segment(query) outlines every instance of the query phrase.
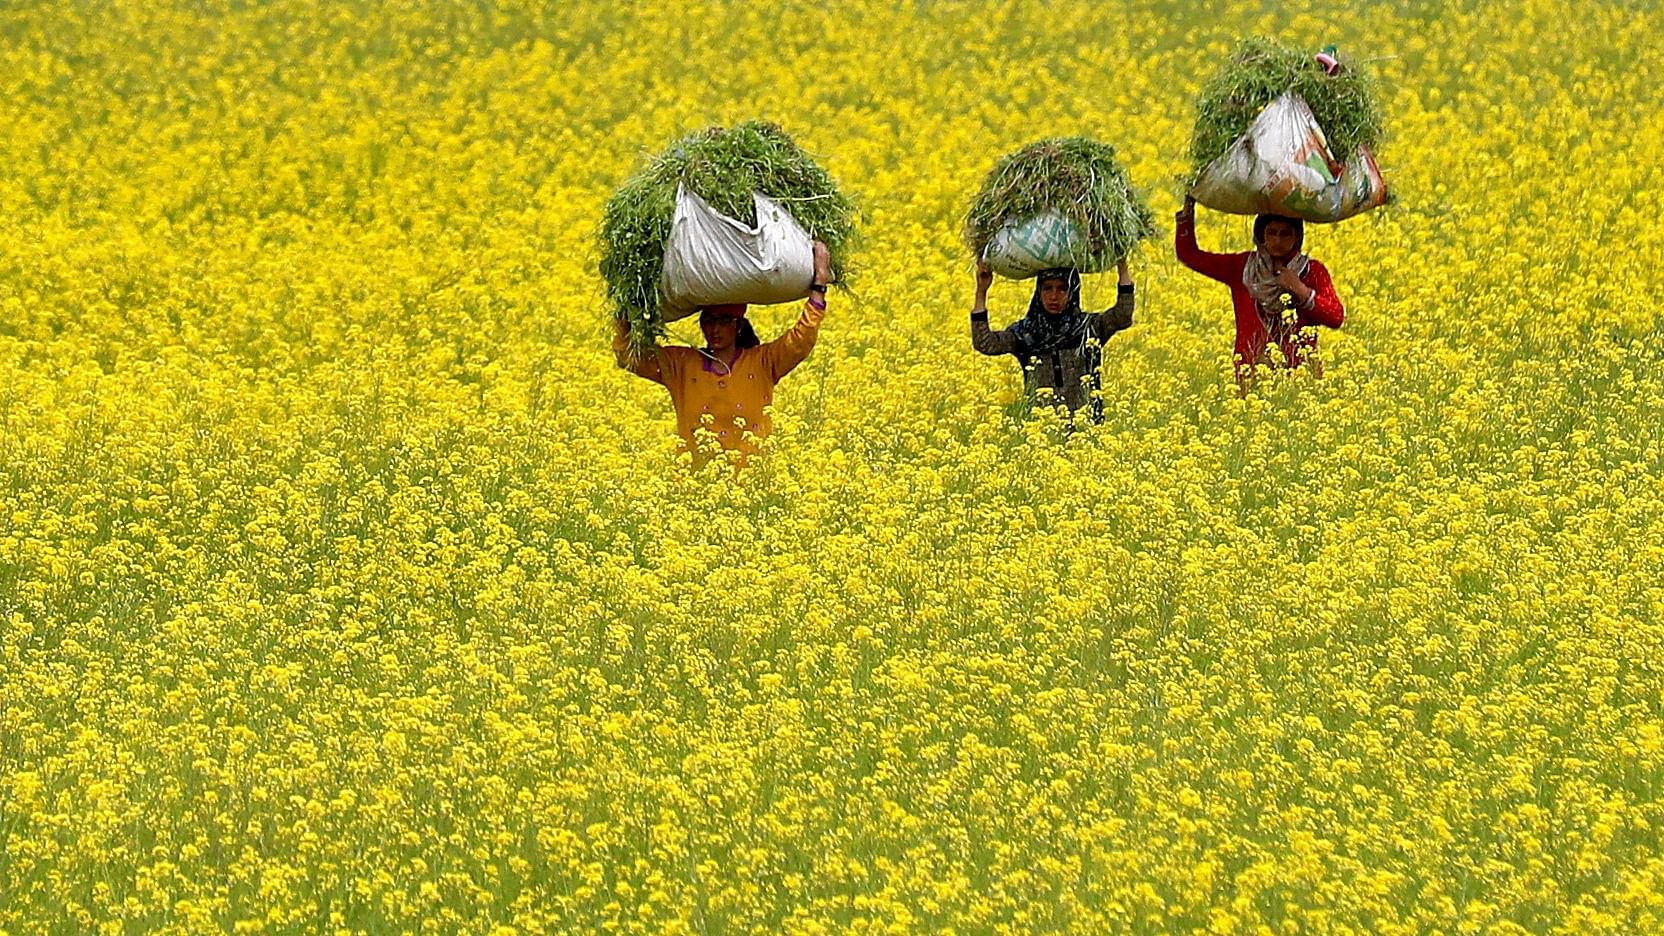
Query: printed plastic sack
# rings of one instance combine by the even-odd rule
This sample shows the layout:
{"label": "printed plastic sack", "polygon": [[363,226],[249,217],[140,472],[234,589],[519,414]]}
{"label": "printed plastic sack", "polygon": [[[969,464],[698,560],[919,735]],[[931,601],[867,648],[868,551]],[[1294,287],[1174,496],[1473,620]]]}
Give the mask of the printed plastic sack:
{"label": "printed plastic sack", "polygon": [[1047,269],[1062,267],[1073,267],[1084,273],[1102,272],[1088,260],[1085,241],[1076,225],[1056,211],[1046,211],[1018,224],[1008,224],[996,232],[984,250],[983,258],[997,274],[1012,279],[1030,278]]}
{"label": "printed plastic sack", "polygon": [[1335,161],[1321,128],[1304,100],[1290,91],[1277,98],[1260,113],[1244,135],[1206,168],[1190,194],[1200,203],[1221,212],[1244,214],[1274,213],[1315,222],[1336,222],[1385,204],[1388,192],[1372,153],[1364,146],[1344,168]]}
{"label": "printed plastic sack", "polygon": [[679,186],[671,230],[666,246],[661,283],[665,321],[685,318],[701,306],[732,303],[771,304],[805,298],[814,277],[813,240],[791,215],[777,203],[760,193],[753,193],[757,222],[755,227],[719,213],[696,194]]}

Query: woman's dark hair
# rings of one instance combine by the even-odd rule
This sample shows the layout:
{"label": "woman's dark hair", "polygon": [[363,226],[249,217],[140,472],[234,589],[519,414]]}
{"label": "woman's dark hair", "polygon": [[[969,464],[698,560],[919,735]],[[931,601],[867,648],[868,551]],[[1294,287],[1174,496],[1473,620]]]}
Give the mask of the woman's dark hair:
{"label": "woman's dark hair", "polygon": [[751,322],[745,317],[741,317],[736,320],[737,329],[736,346],[742,350],[760,346],[760,341]]}
{"label": "woman's dark hair", "polygon": [[1256,216],[1253,227],[1253,241],[1258,246],[1263,246],[1265,229],[1271,222],[1286,222],[1294,230],[1296,238],[1296,251],[1303,245],[1304,227],[1304,219],[1273,214],[1261,214]]}

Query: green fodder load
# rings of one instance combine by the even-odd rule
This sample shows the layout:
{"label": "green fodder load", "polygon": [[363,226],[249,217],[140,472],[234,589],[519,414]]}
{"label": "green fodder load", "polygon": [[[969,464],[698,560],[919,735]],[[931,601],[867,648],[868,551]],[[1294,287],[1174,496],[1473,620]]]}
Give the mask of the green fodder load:
{"label": "green fodder load", "polygon": [[1128,255],[1137,244],[1154,233],[1153,215],[1131,185],[1111,146],[1082,137],[1039,140],[1005,156],[995,165],[972,202],[965,224],[965,238],[972,252],[1004,276],[1023,279],[1049,267],[1073,267],[1084,273],[1103,272]]}
{"label": "green fodder load", "polygon": [[1189,182],[1193,185],[1206,168],[1244,135],[1264,108],[1288,91],[1304,100],[1320,127],[1335,159],[1342,164],[1351,162],[1361,148],[1374,146],[1382,132],[1382,118],[1373,81],[1345,58],[1331,52],[1341,67],[1333,74],[1313,54],[1291,49],[1263,36],[1242,40],[1221,70],[1206,84],[1197,102],[1198,113],[1190,150],[1193,170]]}
{"label": "green fodder load", "polygon": [[615,317],[630,323],[632,343],[638,350],[657,341],[665,332],[664,298],[661,288],[665,251],[677,205],[678,187],[684,187],[723,215],[748,224],[757,224],[755,194],[760,194],[781,205],[810,236],[826,243],[831,255],[835,280],[847,280],[847,254],[853,246],[856,209],[827,173],[774,122],[750,121],[731,128],[713,127],[682,137],[624,183],[606,203],[601,231],[600,270]]}

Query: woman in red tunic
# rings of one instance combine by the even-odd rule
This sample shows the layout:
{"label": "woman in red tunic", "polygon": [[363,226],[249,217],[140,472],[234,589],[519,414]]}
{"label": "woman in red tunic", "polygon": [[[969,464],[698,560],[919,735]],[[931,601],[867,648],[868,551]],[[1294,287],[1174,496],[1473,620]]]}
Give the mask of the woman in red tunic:
{"label": "woman in red tunic", "polygon": [[[1177,258],[1188,267],[1227,285],[1231,291],[1236,323],[1235,360],[1238,385],[1246,387],[1258,366],[1295,368],[1316,348],[1317,338],[1312,326],[1341,327],[1345,311],[1325,266],[1302,252],[1304,222],[1300,219],[1274,215],[1257,215],[1254,226],[1255,250],[1238,253],[1210,253],[1198,248],[1194,228],[1195,200],[1187,197],[1176,218],[1175,247]],[[1267,352],[1273,342],[1282,350],[1281,363]]]}

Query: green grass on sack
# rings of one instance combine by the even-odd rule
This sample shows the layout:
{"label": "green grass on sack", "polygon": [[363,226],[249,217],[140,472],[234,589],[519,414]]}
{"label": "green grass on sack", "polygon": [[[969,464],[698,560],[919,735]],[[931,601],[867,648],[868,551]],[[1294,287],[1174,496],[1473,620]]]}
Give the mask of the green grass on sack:
{"label": "green grass on sack", "polygon": [[1193,171],[1190,182],[1243,135],[1265,106],[1290,89],[1305,100],[1326,136],[1335,157],[1345,163],[1363,145],[1373,145],[1382,133],[1382,118],[1373,80],[1345,57],[1337,55],[1343,66],[1339,74],[1330,77],[1312,54],[1282,45],[1266,37],[1250,37],[1239,43],[1225,66],[1206,84],[1197,102],[1198,113],[1191,146]]}
{"label": "green grass on sack", "polygon": [[673,219],[678,183],[684,183],[720,213],[755,224],[754,190],[779,202],[811,236],[828,244],[836,281],[847,282],[846,255],[854,239],[855,207],[826,172],[774,122],[750,121],[732,128],[712,127],[683,137],[625,182],[606,203],[602,225],[600,269],[615,316],[631,323],[633,344],[641,349],[664,335],[660,286],[665,249]]}
{"label": "green grass on sack", "polygon": [[1001,159],[986,178],[966,217],[965,234],[969,247],[979,258],[1001,226],[1024,221],[1047,209],[1056,209],[1079,226],[1095,263],[1102,267],[1124,257],[1143,239],[1154,235],[1153,214],[1132,187],[1125,169],[1118,163],[1112,146],[1081,137],[1050,138],[1032,143]]}

